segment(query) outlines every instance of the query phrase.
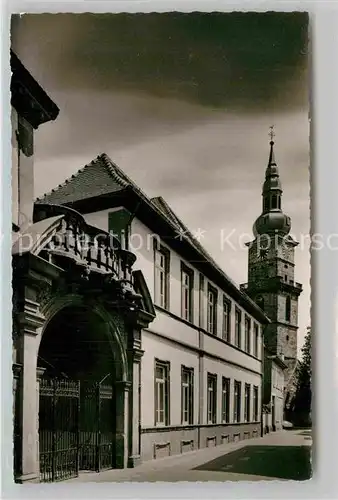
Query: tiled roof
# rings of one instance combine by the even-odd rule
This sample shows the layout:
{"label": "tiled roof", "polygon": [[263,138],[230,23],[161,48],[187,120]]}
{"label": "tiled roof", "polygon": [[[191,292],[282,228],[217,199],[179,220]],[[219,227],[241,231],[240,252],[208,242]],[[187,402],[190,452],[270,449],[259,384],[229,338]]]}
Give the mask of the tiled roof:
{"label": "tiled roof", "polygon": [[133,185],[133,183],[110,159],[106,154],[101,154],[88,164],[52,191],[37,199],[36,203],[64,204],[115,192],[123,189],[129,185]]}

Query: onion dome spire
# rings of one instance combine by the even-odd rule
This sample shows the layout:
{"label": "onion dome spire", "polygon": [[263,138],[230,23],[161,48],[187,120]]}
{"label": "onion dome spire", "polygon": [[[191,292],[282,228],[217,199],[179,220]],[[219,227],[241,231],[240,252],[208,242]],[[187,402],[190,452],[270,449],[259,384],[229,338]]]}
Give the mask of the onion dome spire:
{"label": "onion dome spire", "polygon": [[270,150],[268,163],[265,174],[265,180],[263,185],[262,198],[262,214],[256,221],[254,225],[254,233],[256,234],[274,233],[278,232],[282,234],[288,234],[291,228],[290,223],[290,218],[285,215],[282,211],[281,204],[282,192],[282,188],[274,152],[274,143],[273,138],[275,137],[274,126],[270,126],[270,130],[269,134],[270,138]]}

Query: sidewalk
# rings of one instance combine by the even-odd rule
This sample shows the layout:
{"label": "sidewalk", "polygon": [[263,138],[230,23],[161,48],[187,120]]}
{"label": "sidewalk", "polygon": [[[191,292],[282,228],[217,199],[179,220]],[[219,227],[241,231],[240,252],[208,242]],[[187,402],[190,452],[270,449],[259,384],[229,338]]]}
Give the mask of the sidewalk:
{"label": "sidewalk", "polygon": [[[299,430],[295,431],[281,431],[261,437],[199,450],[161,459],[148,461],[133,469],[115,469],[98,473],[84,472],[77,478],[69,480],[68,482],[127,482],[134,481],[143,482],[164,481],[168,482],[185,481],[250,481],[284,479],[298,479],[292,476],[294,470],[300,467],[299,479],[306,479],[308,472],[302,470],[307,467],[309,452],[308,447],[312,445],[311,432]],[[282,471],[286,466],[292,469]]]}

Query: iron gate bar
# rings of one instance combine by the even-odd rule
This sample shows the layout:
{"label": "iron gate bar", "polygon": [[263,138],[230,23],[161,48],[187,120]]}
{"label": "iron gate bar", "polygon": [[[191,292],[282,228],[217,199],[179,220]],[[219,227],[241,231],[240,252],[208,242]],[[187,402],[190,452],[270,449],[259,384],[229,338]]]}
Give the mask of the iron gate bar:
{"label": "iron gate bar", "polygon": [[80,406],[80,385],[79,381],[56,379],[42,378],[40,382],[40,401],[39,424],[40,458],[40,480],[43,482],[53,482],[78,476],[79,466],[78,454],[79,452],[78,440],[79,428],[78,421]]}
{"label": "iron gate bar", "polygon": [[98,383],[92,383],[75,381],[68,379],[42,378],[40,382],[39,440],[40,444],[40,481],[45,482],[53,482],[78,476],[79,469],[98,471],[114,467],[114,431],[113,390],[112,385],[102,383],[107,382],[108,374]]}
{"label": "iron gate bar", "polygon": [[85,470],[90,470],[98,472],[105,469],[109,469],[114,467],[114,445],[113,440],[114,436],[113,427],[113,410],[112,399],[113,391],[111,385],[102,385],[102,382],[106,380],[111,374],[107,374],[99,383],[88,382],[81,384],[81,410],[80,433],[80,448],[81,452],[80,459],[80,469]]}

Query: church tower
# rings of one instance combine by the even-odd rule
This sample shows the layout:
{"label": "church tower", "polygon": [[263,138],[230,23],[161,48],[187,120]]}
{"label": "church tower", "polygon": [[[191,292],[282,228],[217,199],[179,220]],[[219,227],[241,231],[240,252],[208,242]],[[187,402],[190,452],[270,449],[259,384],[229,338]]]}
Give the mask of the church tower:
{"label": "church tower", "polygon": [[291,225],[291,219],[282,211],[282,187],[274,153],[273,128],[271,127],[270,153],[262,192],[262,212],[255,222],[253,228],[255,239],[246,245],[249,247],[248,258],[248,283],[242,287],[248,295],[261,307],[271,320],[265,332],[265,344],[273,354],[283,357],[288,367],[285,373],[285,380],[286,386],[292,374],[297,360],[298,301],[299,296],[302,291],[302,285],[296,282],[294,278],[295,266],[294,256],[297,243],[290,235]]}

